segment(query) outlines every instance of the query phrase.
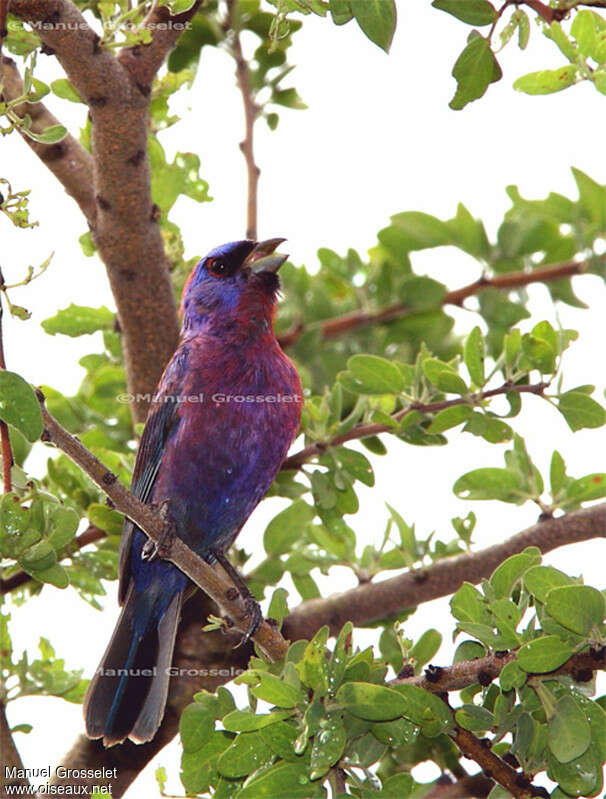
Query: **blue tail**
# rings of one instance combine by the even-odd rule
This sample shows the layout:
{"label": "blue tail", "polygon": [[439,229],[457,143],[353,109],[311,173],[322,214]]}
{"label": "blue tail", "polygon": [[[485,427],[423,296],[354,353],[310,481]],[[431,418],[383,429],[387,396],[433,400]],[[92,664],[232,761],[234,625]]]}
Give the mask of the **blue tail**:
{"label": "blue tail", "polygon": [[129,738],[138,744],[151,740],[155,734],[164,714],[174,645],[183,596],[181,589],[166,597],[166,584],[161,580],[152,580],[143,592],[132,581],[116,628],[88,690],[84,705],[87,736],[102,739],[105,746],[112,746]]}

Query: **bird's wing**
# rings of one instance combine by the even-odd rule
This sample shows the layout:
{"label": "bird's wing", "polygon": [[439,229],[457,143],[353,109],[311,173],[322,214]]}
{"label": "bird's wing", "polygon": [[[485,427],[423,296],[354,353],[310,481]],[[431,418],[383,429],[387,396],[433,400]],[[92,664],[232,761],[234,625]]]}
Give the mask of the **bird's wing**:
{"label": "bird's wing", "polygon": [[[150,497],[157,474],[160,467],[165,446],[169,437],[176,429],[179,423],[178,404],[174,401],[177,390],[178,380],[163,379],[164,387],[156,396],[154,404],[158,405],[148,415],[141,439],[132,476],[131,487],[132,493],[143,502],[147,502]],[[130,576],[129,560],[133,534],[136,527],[130,520],[125,519],[120,549],[118,598],[121,605],[124,601],[128,588]],[[170,378],[170,365],[164,377]]]}

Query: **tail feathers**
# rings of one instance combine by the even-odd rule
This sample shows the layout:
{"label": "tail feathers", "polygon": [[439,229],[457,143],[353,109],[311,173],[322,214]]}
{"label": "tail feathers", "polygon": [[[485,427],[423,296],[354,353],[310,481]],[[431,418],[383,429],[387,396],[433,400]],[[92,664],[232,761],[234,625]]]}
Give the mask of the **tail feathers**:
{"label": "tail feathers", "polygon": [[84,704],[84,711],[87,735],[93,739],[102,738],[106,747],[120,743],[129,738],[138,744],[153,738],[163,718],[169,683],[169,668],[171,664],[183,593],[176,593],[166,611],[160,617],[156,608],[142,594],[136,594],[131,586],[114,632],[95,675],[90,684]]}

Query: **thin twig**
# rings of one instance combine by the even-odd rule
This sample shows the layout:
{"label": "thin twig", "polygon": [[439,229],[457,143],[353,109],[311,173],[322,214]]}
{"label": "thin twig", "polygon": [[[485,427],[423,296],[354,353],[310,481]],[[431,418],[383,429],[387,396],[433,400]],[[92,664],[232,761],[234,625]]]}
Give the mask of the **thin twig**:
{"label": "thin twig", "polygon": [[[38,392],[44,424],[43,440],[53,443],[84,471],[106,494],[112,501],[115,509],[123,513],[143,531],[156,546],[160,557],[173,563],[209,596],[214,600],[221,609],[232,621],[235,627],[243,633],[247,632],[249,622],[244,601],[235,588],[179,538],[175,535],[169,518],[160,510],[143,503],[122,485],[114,474],[48,413],[42,393]],[[255,641],[271,660],[278,660],[286,654],[287,644],[276,627],[264,621],[254,637]]]}
{"label": "thin twig", "polygon": [[[411,412],[416,411],[422,414],[436,413],[447,408],[459,405],[476,405],[489,398],[509,393],[529,393],[541,396],[548,384],[544,382],[527,385],[519,385],[506,382],[500,387],[451,400],[445,400],[426,404],[418,403],[412,403],[403,409],[392,415],[394,421],[399,422]],[[390,425],[377,423],[358,424],[346,432],[335,436],[326,441],[315,442],[289,457],[282,463],[282,469],[299,469],[312,458],[322,454],[330,447],[335,447],[350,441],[377,435],[395,430]]]}
{"label": "thin twig", "polygon": [[[497,678],[504,667],[509,663],[516,660],[517,650],[506,651],[469,661],[462,661],[446,667],[428,667],[422,675],[393,679],[392,684],[414,685],[436,694],[457,691],[475,684],[488,685]],[[542,679],[561,675],[568,675],[578,682],[588,682],[595,671],[606,670],[606,646],[599,649],[591,649],[574,655],[560,667],[550,672],[539,675]],[[537,675],[528,674],[528,678]]]}
{"label": "thin twig", "polygon": [[[589,265],[588,261],[571,261],[531,271],[521,271],[481,278],[457,289],[447,292],[442,299],[441,305],[449,305],[462,306],[464,300],[490,288],[511,290],[540,282],[546,283],[584,273]],[[401,318],[412,312],[410,307],[404,303],[398,302],[376,311],[357,310],[334,318],[304,325],[298,324],[280,336],[279,341],[282,347],[292,346],[307,330],[320,329],[324,340],[336,338],[344,333],[377,324],[385,324]]]}
{"label": "thin twig", "polygon": [[[10,493],[12,489],[11,475],[11,471],[14,461],[7,423],[3,420],[0,420],[0,443],[2,451],[2,466],[3,488],[4,493]],[[3,319],[3,303],[0,295],[0,370],[6,370],[3,340],[3,329],[2,325]],[[4,276],[0,267],[0,287],[4,287]]]}
{"label": "thin twig", "polygon": [[247,215],[246,238],[257,239],[258,217],[258,184],[260,173],[260,169],[255,161],[254,150],[254,127],[259,114],[259,108],[255,101],[254,93],[251,86],[249,66],[243,54],[236,18],[237,0],[227,0],[228,12],[227,26],[232,30],[231,52],[236,64],[236,73],[237,83],[242,96],[245,119],[245,137],[239,145],[245,159],[247,171]]}

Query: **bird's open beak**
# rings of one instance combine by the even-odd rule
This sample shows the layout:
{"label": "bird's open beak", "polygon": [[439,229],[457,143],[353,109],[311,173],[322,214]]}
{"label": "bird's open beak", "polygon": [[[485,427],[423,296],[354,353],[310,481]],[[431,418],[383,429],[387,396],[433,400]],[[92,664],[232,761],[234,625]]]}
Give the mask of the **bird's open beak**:
{"label": "bird's open beak", "polygon": [[247,257],[243,265],[251,270],[251,272],[257,274],[267,272],[276,273],[289,256],[275,253],[276,248],[286,240],[283,238],[274,238],[263,241],[257,243],[252,251]]}

